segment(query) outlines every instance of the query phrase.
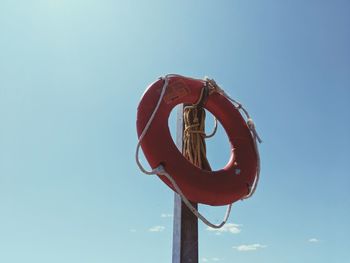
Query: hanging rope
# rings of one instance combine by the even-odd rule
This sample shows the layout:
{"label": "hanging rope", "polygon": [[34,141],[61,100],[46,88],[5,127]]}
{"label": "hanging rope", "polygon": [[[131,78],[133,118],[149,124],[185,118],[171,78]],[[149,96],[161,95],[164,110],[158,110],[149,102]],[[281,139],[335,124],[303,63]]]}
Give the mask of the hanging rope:
{"label": "hanging rope", "polygon": [[185,107],[183,115],[184,119],[184,126],[183,149],[183,154],[191,163],[200,168],[207,170],[211,170],[209,163],[206,157],[206,153],[205,134],[205,110],[199,106],[194,107]]}
{"label": "hanging rope", "polygon": [[209,87],[206,82],[201,91],[201,94],[198,100],[195,104],[189,106],[185,106],[183,112],[184,125],[183,146],[183,154],[191,163],[200,168],[206,170],[211,170],[210,165],[206,157],[206,148],[205,139],[214,136],[217,130],[217,120],[215,117],[215,124],[214,129],[212,133],[208,135],[205,134],[205,121],[206,113],[203,105],[206,101],[210,93]]}

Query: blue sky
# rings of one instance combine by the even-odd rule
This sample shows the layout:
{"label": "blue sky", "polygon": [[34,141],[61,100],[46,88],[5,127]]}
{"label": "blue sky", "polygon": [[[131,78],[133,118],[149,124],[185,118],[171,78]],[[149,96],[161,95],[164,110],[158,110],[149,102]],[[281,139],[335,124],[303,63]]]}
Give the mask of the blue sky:
{"label": "blue sky", "polygon": [[[350,261],[349,247],[350,195],[349,163],[350,129],[348,108],[350,97],[350,4],[347,0],[319,1],[256,1],[85,1],[75,0],[18,1],[0,0],[0,262],[8,263],[145,262],[171,262],[173,193],[156,178],[142,175],[134,163],[134,153],[137,140],[135,123],[137,103],[147,85],[165,73],[177,73],[200,78],[206,76],[214,78],[228,92],[248,108],[264,141],[261,147],[262,167],[261,182],[255,195],[249,200],[235,204],[227,227],[221,232],[209,231],[201,222],[199,226],[201,262],[287,263],[298,262],[322,263],[329,262],[346,263]],[[217,170],[228,161],[227,138],[220,128],[218,135],[208,143],[208,157]],[[225,208],[201,207],[201,211],[215,222],[221,221]]]}

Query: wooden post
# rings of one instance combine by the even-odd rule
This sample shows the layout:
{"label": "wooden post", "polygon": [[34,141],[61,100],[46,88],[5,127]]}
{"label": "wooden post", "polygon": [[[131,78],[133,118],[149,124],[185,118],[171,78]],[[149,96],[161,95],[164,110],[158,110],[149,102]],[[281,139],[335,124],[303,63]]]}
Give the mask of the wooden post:
{"label": "wooden post", "polygon": [[[196,216],[192,213],[182,201],[180,196],[175,193],[174,206],[174,212],[173,235],[173,246],[172,263],[198,263],[198,220]],[[183,113],[183,105],[180,105],[177,114],[176,137],[176,144],[179,150],[182,152],[183,144],[183,132],[184,128]],[[193,204],[194,205],[197,209],[197,204]]]}

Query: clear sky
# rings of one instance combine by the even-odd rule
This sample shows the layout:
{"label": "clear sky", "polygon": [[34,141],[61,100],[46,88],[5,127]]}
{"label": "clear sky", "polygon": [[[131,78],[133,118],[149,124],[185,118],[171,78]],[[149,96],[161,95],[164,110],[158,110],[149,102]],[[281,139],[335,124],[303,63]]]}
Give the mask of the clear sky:
{"label": "clear sky", "polygon": [[[262,167],[261,182],[255,195],[249,200],[235,204],[227,227],[220,232],[210,231],[200,222],[199,229],[200,262],[218,263],[293,263],[298,262],[321,263],[350,263],[350,191],[349,156],[350,113],[350,3],[346,0],[314,0],[176,1],[18,0],[0,0],[0,263],[106,263],[117,262],[146,263],[171,262],[173,193],[156,177],[142,175],[135,164],[134,153],[137,140],[135,124],[137,104],[146,86],[165,73],[177,73],[200,78],[207,76],[214,78],[228,92],[248,108],[264,141],[261,147]],[[209,144],[209,159],[217,170],[228,161],[227,139],[221,128],[218,134]],[[202,207],[201,211],[216,223],[221,221],[225,208]]]}

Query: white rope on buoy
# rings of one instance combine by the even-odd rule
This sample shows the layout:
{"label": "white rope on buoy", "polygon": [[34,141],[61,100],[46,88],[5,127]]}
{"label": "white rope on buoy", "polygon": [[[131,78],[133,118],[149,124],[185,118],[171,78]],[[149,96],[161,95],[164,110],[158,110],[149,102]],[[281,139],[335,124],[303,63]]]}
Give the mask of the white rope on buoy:
{"label": "white rope on buoy", "polygon": [[[176,191],[180,196],[182,200],[185,204],[196,217],[200,219],[203,223],[213,228],[221,228],[227,221],[229,217],[231,210],[232,204],[228,205],[224,218],[220,224],[216,225],[208,221],[191,203],[182,192],[178,185],[169,173],[167,173],[162,164],[148,172],[142,165],[139,159],[139,153],[141,142],[148,130],[158,110],[165,93],[168,86],[169,81],[168,77],[185,77],[180,75],[174,74],[169,74],[162,78],[164,81],[160,96],[156,105],[139,138],[136,148],[136,152],[135,156],[136,162],[140,170],[144,173],[148,175],[162,175],[166,177],[171,183]],[[218,86],[214,80],[207,78],[203,79],[205,80],[200,80],[205,84],[209,85],[212,90],[217,92],[224,96],[232,102],[237,109],[243,111],[247,118],[247,123],[248,127],[251,132],[254,139],[254,146],[256,150],[257,154],[257,162],[258,164],[256,177],[248,195],[242,198],[242,200],[251,197],[254,193],[256,189],[259,178],[260,172],[260,158],[258,150],[257,141],[261,144],[261,140],[256,131],[255,126],[253,121],[250,117],[248,113],[241,104],[233,99],[228,95]],[[215,133],[217,129],[217,120],[215,117],[215,124],[214,131],[210,135],[204,136],[207,138],[212,137]]]}

